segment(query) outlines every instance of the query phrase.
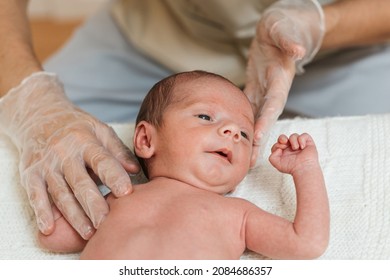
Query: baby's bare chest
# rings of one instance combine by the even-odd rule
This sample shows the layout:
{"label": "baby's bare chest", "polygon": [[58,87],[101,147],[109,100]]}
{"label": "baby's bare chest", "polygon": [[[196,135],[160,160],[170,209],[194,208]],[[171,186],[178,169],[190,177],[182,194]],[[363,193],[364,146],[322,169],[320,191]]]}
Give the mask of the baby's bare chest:
{"label": "baby's bare chest", "polygon": [[159,198],[149,199],[147,204],[141,200],[133,200],[115,205],[108,218],[114,220],[111,224],[121,224],[126,226],[116,229],[122,233],[114,235],[123,239],[122,242],[127,244],[127,248],[142,247],[142,251],[152,251],[158,254],[157,258],[164,258],[172,253],[179,258],[207,258],[239,258],[245,248],[244,231],[243,233],[244,209],[239,209],[235,203],[227,198],[211,196],[196,196],[192,197]]}

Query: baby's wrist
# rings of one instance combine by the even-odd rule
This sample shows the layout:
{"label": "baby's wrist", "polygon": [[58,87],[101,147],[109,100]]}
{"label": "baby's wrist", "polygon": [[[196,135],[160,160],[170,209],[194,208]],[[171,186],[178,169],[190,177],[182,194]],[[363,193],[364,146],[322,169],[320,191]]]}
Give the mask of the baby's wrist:
{"label": "baby's wrist", "polygon": [[298,165],[294,168],[292,169],[290,174],[294,177],[304,176],[308,174],[309,173],[311,173],[316,170],[321,170],[321,168],[319,162],[315,160],[312,161],[303,163]]}

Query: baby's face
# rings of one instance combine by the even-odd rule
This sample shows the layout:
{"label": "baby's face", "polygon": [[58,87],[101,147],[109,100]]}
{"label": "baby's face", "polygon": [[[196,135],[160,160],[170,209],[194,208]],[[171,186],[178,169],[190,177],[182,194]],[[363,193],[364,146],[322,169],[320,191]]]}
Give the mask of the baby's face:
{"label": "baby's face", "polygon": [[159,142],[158,152],[161,159],[160,163],[167,174],[174,173],[177,178],[192,185],[219,193],[226,193],[233,190],[245,176],[250,166],[254,128],[254,118],[251,106],[246,96],[239,89],[225,81],[213,78],[199,78],[194,81],[178,84],[174,91],[175,95],[179,97],[180,101],[169,106],[163,116],[163,125],[158,132]]}

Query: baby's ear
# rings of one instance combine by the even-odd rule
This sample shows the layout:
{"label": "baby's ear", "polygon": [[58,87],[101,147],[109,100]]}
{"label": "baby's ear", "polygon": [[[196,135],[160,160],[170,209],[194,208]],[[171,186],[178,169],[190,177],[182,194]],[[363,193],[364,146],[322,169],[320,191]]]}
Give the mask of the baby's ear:
{"label": "baby's ear", "polygon": [[138,157],[146,159],[150,158],[154,155],[155,151],[154,140],[155,131],[155,127],[151,124],[145,121],[141,121],[136,127],[135,129],[133,143],[135,153]]}

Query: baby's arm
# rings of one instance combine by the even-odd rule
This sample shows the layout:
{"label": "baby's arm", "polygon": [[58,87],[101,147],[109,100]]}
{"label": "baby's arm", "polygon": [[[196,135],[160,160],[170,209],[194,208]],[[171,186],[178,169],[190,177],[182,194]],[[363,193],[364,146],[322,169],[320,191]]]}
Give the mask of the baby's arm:
{"label": "baby's arm", "polygon": [[280,136],[277,143],[272,148],[270,159],[271,164],[281,172],[291,174],[295,183],[297,199],[297,207],[295,219],[293,223],[284,219],[257,209],[250,212],[247,217],[246,235],[248,248],[257,252],[273,258],[284,259],[307,259],[316,258],[323,254],[327,247],[329,240],[329,225],[330,221],[329,207],[325,184],[315,145],[311,137],[306,133],[301,135],[295,134],[291,135],[289,139],[285,134]]}
{"label": "baby's arm", "polygon": [[38,242],[42,248],[54,252],[63,253],[67,253],[80,252],[86,245],[87,241],[81,238],[80,236],[66,220],[59,211],[56,206],[53,205],[52,208],[54,214],[55,222],[55,229],[53,233],[49,235],[45,235],[38,231]]}
{"label": "baby's arm", "polygon": [[[55,223],[55,228],[53,233],[49,235],[45,235],[38,231],[38,242],[42,248],[54,252],[62,253],[66,253],[81,252],[84,248],[87,243],[87,241],[82,238],[67,221],[65,218],[55,205],[52,205]],[[99,190],[105,198],[108,204],[115,198],[110,192],[108,188],[104,186],[99,186]],[[93,177],[95,183],[98,178]],[[90,176],[97,176],[91,173]],[[92,232],[91,235],[92,236],[94,232]]]}

